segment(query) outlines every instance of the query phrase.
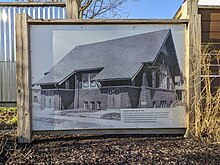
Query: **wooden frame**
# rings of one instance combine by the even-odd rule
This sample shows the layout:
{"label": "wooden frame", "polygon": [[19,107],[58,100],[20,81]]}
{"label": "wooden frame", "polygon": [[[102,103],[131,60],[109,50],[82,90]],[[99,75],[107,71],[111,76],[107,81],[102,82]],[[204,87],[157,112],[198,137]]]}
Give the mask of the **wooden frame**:
{"label": "wooden frame", "polygon": [[[200,57],[199,57],[201,50],[201,16],[198,12],[198,0],[186,0],[175,16],[175,18],[182,19],[188,18],[189,20],[186,37],[187,37],[186,41],[188,49],[186,53],[185,64],[187,77],[186,82],[186,99],[188,114],[188,124],[187,128],[186,136],[191,136],[191,131],[193,130],[195,123],[195,117],[196,115],[193,106],[197,103],[200,98],[194,98],[195,94],[196,93],[200,94],[201,90],[200,82],[200,78],[201,72],[200,74],[199,69],[194,77],[192,77],[191,74],[194,70],[192,69],[194,69],[191,64],[194,59],[195,65],[200,68]],[[195,84],[192,82],[195,82],[197,85],[195,89],[193,89]],[[193,97],[195,101],[195,103],[193,103],[193,102]],[[193,78],[197,79],[194,81]]]}
{"label": "wooden frame", "polygon": [[[88,24],[150,24],[183,24],[187,25],[186,36],[186,70],[187,78],[186,82],[187,100],[187,107],[189,114],[189,120],[191,124],[194,123],[194,118],[195,114],[190,110],[191,104],[191,100],[194,94],[192,93],[190,79],[190,74],[192,70],[189,64],[191,58],[191,54],[197,54],[200,52],[201,34],[200,19],[202,18],[197,14],[196,9],[197,8],[196,3],[193,4],[189,3],[186,5],[187,7],[186,15],[182,15],[183,19],[175,20],[171,19],[163,20],[78,20],[74,19],[70,20],[34,20],[30,18],[24,14],[18,14],[16,17],[16,42],[17,64],[17,96],[18,118],[18,143],[29,143],[32,141],[33,135],[42,134],[60,134],[58,133],[67,134],[79,133],[88,134],[118,134],[122,133],[131,134],[142,134],[146,133],[151,134],[173,134],[176,129],[124,129],[84,130],[79,130],[47,131],[43,132],[39,131],[32,131],[31,114],[31,87],[30,83],[31,79],[30,69],[29,40],[29,25],[64,25],[79,24],[83,25]],[[180,129],[178,134],[181,134],[186,130]],[[188,126],[188,130],[192,129],[191,128],[190,123]],[[197,61],[198,63],[199,59],[198,57]]]}
{"label": "wooden frame", "polygon": [[16,52],[17,56],[16,61],[17,59],[16,69],[17,75],[16,73],[17,89],[17,100],[18,122],[18,133],[17,131],[18,137],[18,142],[21,143],[30,143],[32,138],[31,131],[31,110],[30,112],[31,104],[31,97],[28,97],[31,95],[30,90],[31,92],[30,85],[30,59],[29,55],[28,26],[27,22],[28,16],[24,14],[18,14],[20,15],[16,15]]}

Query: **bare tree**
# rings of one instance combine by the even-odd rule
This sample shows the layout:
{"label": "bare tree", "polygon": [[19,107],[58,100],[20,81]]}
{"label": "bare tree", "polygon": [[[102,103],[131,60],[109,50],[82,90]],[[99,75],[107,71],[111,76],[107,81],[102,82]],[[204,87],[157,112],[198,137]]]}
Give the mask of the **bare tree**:
{"label": "bare tree", "polygon": [[80,0],[79,7],[79,19],[86,19],[105,18],[119,18],[126,17],[127,15],[127,13],[123,11],[126,5],[127,0]]}
{"label": "bare tree", "polygon": [[[78,18],[80,19],[84,19],[109,18],[125,18],[129,15],[125,11],[126,2],[129,0],[78,0],[79,8]],[[21,2],[65,2],[65,0],[16,0],[14,1]],[[137,0],[133,0],[135,1]]]}

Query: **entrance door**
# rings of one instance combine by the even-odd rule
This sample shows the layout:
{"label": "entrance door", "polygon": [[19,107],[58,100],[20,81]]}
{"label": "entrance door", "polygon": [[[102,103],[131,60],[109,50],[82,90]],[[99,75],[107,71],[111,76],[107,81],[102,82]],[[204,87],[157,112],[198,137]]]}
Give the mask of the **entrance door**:
{"label": "entrance door", "polygon": [[108,109],[120,109],[121,107],[121,95],[119,89],[109,89],[108,92],[108,99],[107,101]]}

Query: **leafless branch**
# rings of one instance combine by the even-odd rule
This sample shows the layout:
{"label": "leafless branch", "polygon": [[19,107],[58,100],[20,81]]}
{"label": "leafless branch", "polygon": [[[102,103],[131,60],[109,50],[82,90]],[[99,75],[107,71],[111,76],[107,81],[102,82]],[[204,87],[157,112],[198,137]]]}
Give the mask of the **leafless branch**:
{"label": "leafless branch", "polygon": [[84,10],[83,17],[81,18],[88,19],[92,19],[109,18],[120,18],[125,17],[128,15],[123,10],[126,4],[127,0],[93,0],[91,4]]}

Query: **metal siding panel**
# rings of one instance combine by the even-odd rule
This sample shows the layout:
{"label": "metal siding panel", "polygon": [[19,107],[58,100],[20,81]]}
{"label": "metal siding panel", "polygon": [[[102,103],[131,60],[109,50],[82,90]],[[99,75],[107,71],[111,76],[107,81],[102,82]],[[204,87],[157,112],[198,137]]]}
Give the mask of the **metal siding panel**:
{"label": "metal siding panel", "polygon": [[57,19],[60,19],[60,9],[61,8],[57,7]]}
{"label": "metal siding panel", "polygon": [[9,31],[9,36],[8,40],[9,44],[9,59],[12,60],[13,59],[12,48],[12,29],[11,18],[12,20],[11,13],[11,8],[9,8],[8,11],[8,23],[9,29],[8,27]]}
{"label": "metal siding panel", "polygon": [[[5,22],[3,19],[3,40],[2,38],[3,42],[4,56],[4,61],[7,61],[7,43],[6,45],[7,31],[6,27],[7,19]],[[3,13],[7,12],[6,11],[5,7],[2,12]]]}
{"label": "metal siding panel", "polygon": [[28,11],[27,13],[30,17],[31,15],[31,8],[28,8]]}
{"label": "metal siding panel", "polygon": [[65,17],[65,8],[63,8],[62,11],[62,15],[63,15],[62,19],[65,19],[66,15]]}
{"label": "metal siding panel", "polygon": [[43,12],[42,17],[44,20],[46,17],[46,8],[43,8]]}
{"label": "metal siding panel", "polygon": [[52,9],[52,19],[55,19],[55,12],[54,7],[50,8]]}
{"label": "metal siding panel", "polygon": [[37,11],[38,13],[37,14],[37,18],[40,19],[41,17],[41,13],[40,15],[41,11],[41,8],[39,6]]}
{"label": "metal siding panel", "polygon": [[16,63],[14,62],[0,62],[0,79],[1,77],[0,86],[0,101],[15,101],[16,99],[16,83],[15,79],[16,75]]}
{"label": "metal siding panel", "polygon": [[[15,62],[16,58],[15,37],[15,25],[14,21],[15,17],[15,14],[21,13],[25,13],[32,17],[34,19],[38,18],[39,19],[65,19],[65,8],[63,7],[0,7],[0,101],[16,101],[16,64]],[[3,21],[2,16],[2,12],[5,11],[7,16],[7,18],[6,22]]]}
{"label": "metal siding panel", "polygon": [[48,17],[46,18],[51,19],[51,15],[50,8],[48,8],[47,13],[48,13]]}
{"label": "metal siding panel", "polygon": [[30,8],[32,9],[32,12],[31,17],[34,19],[36,19],[35,7]]}
{"label": "metal siding panel", "polygon": [[16,46],[15,35],[15,20],[14,22],[15,19],[16,9],[14,6],[13,11],[12,19],[11,23],[12,21],[12,26],[11,26],[13,34],[12,37],[13,43],[12,41],[13,46],[12,48],[13,50],[12,49],[13,54],[13,58],[12,61],[15,61],[16,59],[16,49],[15,44]]}
{"label": "metal siding panel", "polygon": [[2,39],[3,34],[2,21],[3,23],[2,18],[2,12],[3,8],[1,6],[0,11],[0,61],[3,61],[4,59],[4,53],[3,44],[2,46],[3,43],[2,41],[3,37]]}

